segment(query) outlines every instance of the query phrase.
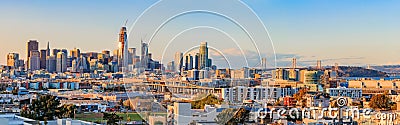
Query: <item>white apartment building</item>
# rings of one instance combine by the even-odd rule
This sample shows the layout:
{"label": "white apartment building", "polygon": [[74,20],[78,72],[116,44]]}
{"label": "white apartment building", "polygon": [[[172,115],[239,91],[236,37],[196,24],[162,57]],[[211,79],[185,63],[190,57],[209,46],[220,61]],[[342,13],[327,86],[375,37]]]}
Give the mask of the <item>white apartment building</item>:
{"label": "white apartment building", "polygon": [[167,121],[170,121],[176,125],[186,125],[192,122],[192,121],[209,123],[212,124],[216,124],[214,118],[221,112],[225,109],[229,108],[229,106],[227,105],[206,105],[205,104],[204,109],[191,109],[191,103],[185,102],[174,102],[173,106],[169,106],[168,109],[168,114]]}
{"label": "white apartment building", "polygon": [[258,86],[254,87],[236,86],[237,87],[227,88],[223,88],[221,92],[221,95],[224,100],[231,103],[241,103],[246,100],[264,100],[275,99],[279,99],[280,97],[291,96],[299,90],[298,88],[284,88],[270,87],[266,87]]}

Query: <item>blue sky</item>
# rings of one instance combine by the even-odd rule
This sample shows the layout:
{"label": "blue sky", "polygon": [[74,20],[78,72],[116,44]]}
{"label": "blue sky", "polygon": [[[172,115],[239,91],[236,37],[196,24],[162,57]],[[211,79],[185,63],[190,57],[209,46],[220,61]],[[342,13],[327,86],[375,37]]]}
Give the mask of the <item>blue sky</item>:
{"label": "blue sky", "polygon": [[[296,57],[301,65],[313,65],[318,60],[323,60],[324,65],[331,65],[335,62],[345,65],[363,65],[400,64],[399,34],[400,30],[400,1],[393,0],[264,0],[244,0],[246,4],[255,11],[267,28],[273,41],[278,58],[278,66],[288,66],[292,57]],[[89,0],[85,1],[77,0],[68,1],[64,0],[60,1],[43,0],[31,1],[27,0],[15,1],[0,1],[0,43],[1,47],[0,52],[0,64],[6,64],[6,53],[11,52],[18,52],[22,58],[25,58],[25,43],[30,39],[37,39],[40,43],[40,48],[45,48],[45,43],[49,40],[52,48],[64,48],[71,49],[75,47],[79,48],[83,51],[100,51],[105,49],[112,50],[117,48],[117,33],[127,18],[129,22],[128,26],[132,25],[133,21],[147,8],[154,4],[157,0],[145,0],[99,1]],[[236,32],[235,26],[225,23],[223,19],[202,14],[194,14],[177,19],[160,31],[160,37],[154,37],[155,41],[169,41],[172,35],[177,33],[186,27],[192,27],[198,25],[214,25],[235,36],[240,36],[241,32]],[[210,41],[210,44],[230,56],[233,62],[240,59],[243,55],[238,56],[235,49],[227,46],[225,40],[230,41],[228,37],[224,36],[213,31],[199,29],[183,34],[193,39],[199,39],[198,43],[186,43],[189,39],[184,36],[177,38],[176,47],[184,44],[186,48],[198,44],[203,40]],[[241,9],[229,8],[229,3],[223,4],[211,4],[209,6],[217,6],[226,11],[243,15],[240,20],[246,20],[245,15]],[[244,45],[246,56],[253,57],[255,50]],[[153,43],[150,50],[156,55],[163,53],[158,49],[151,49],[160,47]],[[176,6],[166,9],[166,11],[187,7],[187,4],[182,5],[176,2]],[[132,42],[137,43],[137,39],[149,39],[150,35],[146,33],[138,38],[132,38]],[[196,35],[204,35],[204,37],[196,37]],[[131,47],[137,47],[134,43]],[[159,55],[154,58],[162,58]],[[143,27],[150,27],[150,24]],[[160,15],[165,14],[161,11]],[[245,41],[239,38],[240,41]]]}

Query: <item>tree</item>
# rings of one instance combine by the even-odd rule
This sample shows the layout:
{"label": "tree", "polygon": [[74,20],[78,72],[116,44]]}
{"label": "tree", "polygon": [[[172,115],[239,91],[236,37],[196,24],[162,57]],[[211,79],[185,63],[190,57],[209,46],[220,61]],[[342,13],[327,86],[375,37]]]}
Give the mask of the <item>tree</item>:
{"label": "tree", "polygon": [[55,118],[55,116],[59,116],[59,114],[57,114],[62,112],[57,112],[59,108],[57,107],[60,105],[60,101],[55,98],[57,97],[50,95],[42,95],[37,98],[38,99],[33,100],[31,105],[27,106],[24,107],[21,111],[21,116],[29,118],[36,120],[41,120],[41,121],[45,120],[45,117],[48,120],[54,120]]}
{"label": "tree", "polygon": [[123,117],[121,117],[114,113],[109,113],[111,114],[107,113],[103,113],[103,119],[106,120],[107,120],[107,125],[117,125],[116,121],[117,122],[118,122],[123,119],[121,118]]}
{"label": "tree", "polygon": [[303,107],[306,105],[306,99],[304,97],[307,92],[307,89],[302,89],[300,90],[295,94],[293,96],[297,101],[301,102]]}
{"label": "tree", "polygon": [[131,108],[132,106],[130,99],[127,99],[129,100],[125,100],[123,103],[123,106],[126,108],[131,109],[133,108]]}
{"label": "tree", "polygon": [[236,125],[240,123],[243,124],[249,119],[250,111],[245,109],[246,108],[232,109],[234,108],[229,108],[224,110],[220,113],[219,113],[215,119],[216,123],[222,125]]}
{"label": "tree", "polygon": [[236,112],[235,109],[231,108],[227,108],[229,109],[225,109],[220,113],[218,114],[214,120],[215,120],[217,124],[222,125],[233,125],[235,124],[231,121],[232,117],[235,113]]}
{"label": "tree", "polygon": [[75,114],[76,108],[76,106],[72,104],[65,104],[63,105],[56,110],[56,111],[58,115],[57,117],[60,118],[73,118]]}
{"label": "tree", "polygon": [[192,109],[203,109],[206,104],[208,105],[221,104],[222,100],[219,99],[215,96],[211,94],[210,94],[205,97],[199,100],[194,101],[190,102],[192,106]]}
{"label": "tree", "polygon": [[235,114],[233,118],[233,122],[236,123],[240,123],[244,124],[247,120],[248,121],[250,113],[250,111],[245,109],[246,108],[240,108]]}
{"label": "tree", "polygon": [[370,107],[376,109],[389,109],[391,106],[391,101],[390,103],[391,99],[387,96],[387,93],[383,94],[379,94],[372,96],[371,100],[369,104]]}

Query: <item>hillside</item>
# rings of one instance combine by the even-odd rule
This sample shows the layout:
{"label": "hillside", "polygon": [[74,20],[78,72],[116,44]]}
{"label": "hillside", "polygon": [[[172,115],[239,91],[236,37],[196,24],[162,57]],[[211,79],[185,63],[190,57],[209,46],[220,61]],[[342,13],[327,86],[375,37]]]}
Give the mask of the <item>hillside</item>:
{"label": "hillside", "polygon": [[357,67],[343,66],[339,66],[340,73],[338,74],[342,77],[383,77],[387,76],[385,72],[383,72],[371,69],[367,69],[362,67]]}

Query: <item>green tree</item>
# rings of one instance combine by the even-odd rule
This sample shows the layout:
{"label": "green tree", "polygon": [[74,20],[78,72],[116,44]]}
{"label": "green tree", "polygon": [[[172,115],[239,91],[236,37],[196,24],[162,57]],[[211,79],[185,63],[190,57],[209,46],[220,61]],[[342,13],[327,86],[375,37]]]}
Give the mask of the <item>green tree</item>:
{"label": "green tree", "polygon": [[60,101],[55,98],[57,97],[50,95],[41,95],[36,99],[31,102],[33,103],[28,106],[25,106],[21,111],[21,116],[29,118],[36,120],[41,120],[41,121],[45,120],[45,117],[48,120],[54,120],[55,118],[55,116],[59,116],[59,114],[57,114],[62,112],[57,112],[58,110],[58,106],[60,105]]}
{"label": "green tree", "polygon": [[217,116],[214,120],[218,123],[216,124],[225,125],[236,125],[240,123],[243,124],[249,119],[250,111],[245,109],[246,108],[241,108],[237,109],[229,108],[224,110],[220,113]]}
{"label": "green tree", "polygon": [[205,97],[199,100],[194,101],[190,102],[192,106],[192,109],[203,109],[206,104],[209,105],[217,104],[221,104],[222,102],[223,101],[219,99],[215,96],[211,94],[210,94]]}
{"label": "green tree", "polygon": [[390,109],[391,107],[391,101],[390,103],[391,99],[387,96],[386,92],[385,94],[379,94],[372,96],[370,103],[369,101],[369,105],[371,108],[378,109]]}
{"label": "green tree", "polygon": [[103,120],[107,120],[107,125],[117,125],[117,121],[118,123],[121,119],[122,121],[122,117],[121,117],[114,113],[103,113]]}
{"label": "green tree", "polygon": [[56,110],[58,116],[56,117],[61,118],[73,118],[75,114],[76,108],[76,106],[72,104],[65,104],[63,105]]}

